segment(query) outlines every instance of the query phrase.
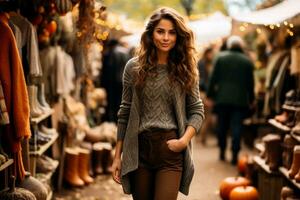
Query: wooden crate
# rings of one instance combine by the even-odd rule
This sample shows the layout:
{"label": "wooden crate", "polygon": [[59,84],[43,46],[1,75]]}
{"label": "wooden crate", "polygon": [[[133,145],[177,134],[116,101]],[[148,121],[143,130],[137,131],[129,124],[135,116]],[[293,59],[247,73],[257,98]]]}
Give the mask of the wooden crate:
{"label": "wooden crate", "polygon": [[254,159],[255,163],[259,166],[257,177],[258,175],[258,185],[259,199],[262,200],[281,200],[280,196],[281,190],[284,185],[284,178],[278,170],[278,172],[274,172],[269,169],[268,165],[266,165],[264,160],[257,156]]}

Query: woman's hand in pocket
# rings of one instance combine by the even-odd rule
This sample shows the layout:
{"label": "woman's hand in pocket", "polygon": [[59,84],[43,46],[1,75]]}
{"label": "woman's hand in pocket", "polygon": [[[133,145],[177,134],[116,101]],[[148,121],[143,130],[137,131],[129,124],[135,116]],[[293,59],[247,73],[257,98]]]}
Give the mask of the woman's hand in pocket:
{"label": "woman's hand in pocket", "polygon": [[183,140],[179,139],[170,139],[172,140],[168,140],[167,143],[169,149],[174,152],[180,152],[184,150],[187,146],[188,143]]}

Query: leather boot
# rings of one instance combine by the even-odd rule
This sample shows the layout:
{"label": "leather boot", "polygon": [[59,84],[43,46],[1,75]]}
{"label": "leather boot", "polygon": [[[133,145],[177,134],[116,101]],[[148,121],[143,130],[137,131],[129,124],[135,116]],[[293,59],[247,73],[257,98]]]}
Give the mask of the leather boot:
{"label": "leather boot", "polygon": [[40,83],[38,86],[38,101],[40,102],[41,106],[45,107],[46,108],[50,109],[50,107],[45,98],[45,88],[44,83]]}
{"label": "leather boot", "polygon": [[96,174],[100,174],[102,173],[107,174],[111,173],[112,156],[111,153],[112,147],[110,143],[106,142],[98,142],[93,145],[94,155],[95,155],[93,161],[94,166],[94,171]]}
{"label": "leather boot", "polygon": [[64,176],[64,180],[69,184],[72,186],[82,186],[84,185],[84,181],[79,177],[78,170],[78,152],[75,150],[70,148],[66,148],[65,153],[65,157]]}
{"label": "leather boot", "polygon": [[36,93],[36,86],[32,85],[31,85],[27,86],[27,87],[29,99],[30,111],[30,116],[34,118],[38,117],[43,114],[43,111],[39,109],[36,103],[37,102]]}
{"label": "leather boot", "polygon": [[107,143],[110,145],[106,145],[104,148],[102,159],[102,163],[103,171],[104,174],[109,174],[113,171],[111,170],[112,160],[112,147],[110,143]]}
{"label": "leather boot", "polygon": [[268,163],[270,170],[277,170],[281,163],[282,148],[281,147],[281,140],[279,136],[277,138],[273,138],[273,139],[267,142],[268,150],[269,150],[268,155]]}
{"label": "leather boot", "polygon": [[35,98],[36,105],[38,108],[39,109],[43,112],[41,113],[46,113],[50,111],[50,107],[46,107],[41,104],[39,100],[38,86],[34,86],[34,90],[35,94],[34,98]]}
{"label": "leather boot", "polygon": [[103,148],[98,146],[94,144],[93,146],[92,159],[92,164],[93,172],[95,175],[102,174],[104,170],[103,170],[102,166],[102,162],[103,152],[104,151]]}
{"label": "leather boot", "polygon": [[112,156],[112,149],[110,148],[111,149],[104,148],[104,150],[102,160],[102,166],[104,170],[104,174],[111,174],[112,170],[111,167],[113,159]]}
{"label": "leather boot", "polygon": [[89,169],[90,157],[90,153],[89,151],[85,149],[79,148],[78,165],[78,173],[80,178],[87,184],[93,183],[94,181],[94,180],[89,174]]}
{"label": "leather boot", "polygon": [[293,159],[292,163],[291,168],[290,168],[288,173],[290,178],[294,178],[295,176],[298,172],[300,168],[300,145],[296,145],[294,148],[293,153]]}
{"label": "leather boot", "polygon": [[275,140],[280,140],[280,136],[276,134],[269,134],[265,136],[262,139],[264,143],[265,146],[264,157],[266,159],[266,163],[267,165],[270,161],[270,153],[272,150],[270,144],[269,146],[270,142],[270,141]]}
{"label": "leather boot", "polygon": [[294,194],[294,190],[292,188],[285,186],[281,189],[281,200],[287,200],[288,197],[292,197]]}
{"label": "leather boot", "polygon": [[293,158],[293,150],[295,145],[297,145],[297,141],[292,137],[291,136],[290,134],[286,134],[284,138],[283,145],[282,162],[283,166],[287,169],[291,169],[290,168],[292,164]]}
{"label": "leather boot", "polygon": [[288,121],[288,112],[287,111],[283,111],[280,115],[276,115],[274,118],[275,120],[281,123],[286,123],[284,122]]}
{"label": "leather boot", "polygon": [[296,114],[296,125],[293,127],[291,132],[296,135],[300,135],[300,112],[299,110]]}

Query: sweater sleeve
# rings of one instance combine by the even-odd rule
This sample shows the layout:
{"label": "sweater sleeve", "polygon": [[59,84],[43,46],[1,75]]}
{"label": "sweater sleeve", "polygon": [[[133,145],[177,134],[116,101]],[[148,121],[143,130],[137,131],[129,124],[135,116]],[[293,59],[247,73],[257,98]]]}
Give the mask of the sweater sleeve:
{"label": "sweater sleeve", "polygon": [[200,129],[203,121],[205,117],[204,114],[204,107],[201,99],[200,98],[199,85],[198,83],[194,85],[194,86],[191,93],[187,94],[186,98],[186,102],[187,120],[187,125],[189,125],[195,128],[196,132],[199,132]]}
{"label": "sweater sleeve", "polygon": [[132,59],[127,62],[127,63],[124,70],[122,82],[123,84],[122,98],[120,107],[118,112],[118,116],[117,135],[117,140],[123,140],[125,136],[128,121],[132,102],[132,97],[133,93],[132,91],[133,83],[132,72],[132,68],[134,64],[133,59]]}

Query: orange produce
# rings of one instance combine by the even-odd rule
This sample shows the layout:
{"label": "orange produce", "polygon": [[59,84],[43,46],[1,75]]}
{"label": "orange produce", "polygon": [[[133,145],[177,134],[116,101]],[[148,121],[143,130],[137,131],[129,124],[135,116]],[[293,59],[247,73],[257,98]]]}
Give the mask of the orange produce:
{"label": "orange produce", "polygon": [[229,196],[232,189],[239,186],[246,186],[250,185],[250,181],[246,178],[242,177],[228,177],[221,181],[220,188],[220,195],[223,200],[229,200]]}
{"label": "orange produce", "polygon": [[235,187],[230,193],[230,195],[229,200],[258,200],[258,197],[259,195],[255,187],[251,186],[237,186],[239,187]]}

